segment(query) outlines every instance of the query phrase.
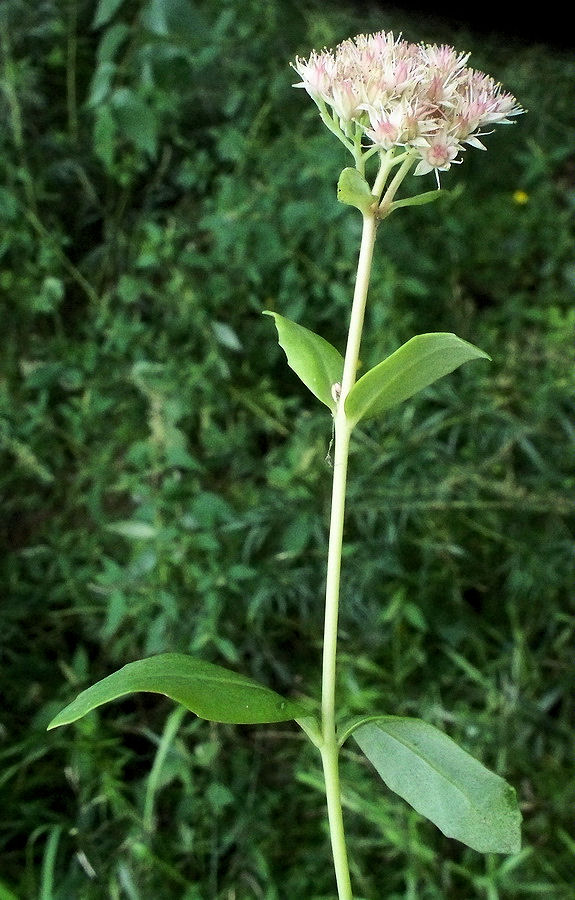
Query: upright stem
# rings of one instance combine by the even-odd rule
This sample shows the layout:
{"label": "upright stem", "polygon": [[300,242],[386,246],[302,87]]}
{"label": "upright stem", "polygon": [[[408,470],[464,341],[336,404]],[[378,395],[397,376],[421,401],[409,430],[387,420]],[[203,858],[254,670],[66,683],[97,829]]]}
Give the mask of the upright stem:
{"label": "upright stem", "polygon": [[351,428],[345,413],[344,402],[355,381],[377,224],[375,215],[365,215],[345,358],[340,396],[335,416],[335,437],[332,498],[327,570],[323,657],[322,700],[322,740],[321,751],[324,773],[330,833],[339,900],[353,900],[343,824],[338,765],[338,747],[335,726],[336,661],[340,579],[347,473]]}

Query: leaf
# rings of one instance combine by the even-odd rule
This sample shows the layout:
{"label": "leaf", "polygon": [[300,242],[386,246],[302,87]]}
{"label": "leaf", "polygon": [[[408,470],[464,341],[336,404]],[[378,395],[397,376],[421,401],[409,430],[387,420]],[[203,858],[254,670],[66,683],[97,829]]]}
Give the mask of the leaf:
{"label": "leaf", "polygon": [[224,322],[213,320],[211,323],[212,330],[217,341],[223,346],[230,350],[238,352],[242,350],[242,345],[236,333],[230,325]]}
{"label": "leaf", "polygon": [[111,101],[118,124],[125,137],[134,144],[137,149],[152,157],[156,156],[158,139],[158,119],[155,111],[140,95],[128,88],[122,87],[116,89],[111,96]]}
{"label": "leaf", "polygon": [[113,164],[116,146],[116,137],[117,131],[116,124],[110,111],[107,106],[102,105],[95,110],[94,125],[94,151],[96,155],[102,162],[109,172]]}
{"label": "leaf", "polygon": [[85,690],[50,722],[48,729],[71,723],[97,707],[130,693],[143,691],[164,694],[193,712],[200,718],[225,723],[246,724],[279,722],[309,716],[309,710],[302,704],[287,699],[249,678],[208,662],[176,653],[167,653],[132,662]]}
{"label": "leaf", "polygon": [[289,365],[313,394],[334,412],[336,405],[332,392],[333,385],[341,382],[344,362],[340,353],[328,342],[320,336],[298,324],[274,312],[265,310],[263,314],[273,316],[277,328],[279,344],[285,351]]}
{"label": "leaf", "polygon": [[130,28],[124,23],[117,23],[106,30],[97,48],[96,54],[98,62],[98,66],[106,64],[113,64],[117,52],[122,44],[130,34]]}
{"label": "leaf", "polygon": [[197,4],[188,0],[151,0],[143,7],[141,19],[143,26],[157,36],[174,38],[191,43],[197,43],[202,35],[207,33],[208,24],[196,8]]}
{"label": "leaf", "polygon": [[116,64],[107,61],[99,64],[95,70],[94,74],[91,81],[87,103],[89,107],[95,109],[97,115],[104,108],[110,117],[110,112],[108,108],[100,106],[110,93],[112,82],[117,70]]}
{"label": "leaf", "polygon": [[425,205],[436,200],[447,193],[445,190],[439,189],[426,192],[396,201],[392,202],[390,207],[390,211],[400,208],[411,206],[416,206]]}
{"label": "leaf", "polygon": [[337,200],[342,203],[354,206],[364,213],[368,213],[373,206],[378,201],[371,192],[369,185],[357,169],[350,167],[346,167],[341,173],[338,181],[337,190]]}
{"label": "leaf", "polygon": [[17,895],[12,892],[6,885],[4,882],[0,882],[0,900],[18,900]]}
{"label": "leaf", "polygon": [[353,737],[388,787],[404,799],[418,812],[429,819],[447,836],[458,840],[480,852],[519,853],[521,842],[520,828],[521,816],[513,788],[499,776],[490,771],[439,730],[422,720],[384,715],[355,726]]}
{"label": "leaf", "polygon": [[104,25],[111,19],[125,0],[101,0],[98,4],[92,25],[93,28],[98,28]]}
{"label": "leaf", "polygon": [[345,400],[345,411],[352,424],[356,424],[359,420],[372,417],[405,400],[466,362],[476,358],[491,359],[484,351],[450,333],[417,334],[382,362],[363,375],[351,389]]}
{"label": "leaf", "polygon": [[158,531],[157,527],[146,522],[135,520],[123,520],[107,525],[105,529],[128,539],[137,540],[148,540],[158,537]]}

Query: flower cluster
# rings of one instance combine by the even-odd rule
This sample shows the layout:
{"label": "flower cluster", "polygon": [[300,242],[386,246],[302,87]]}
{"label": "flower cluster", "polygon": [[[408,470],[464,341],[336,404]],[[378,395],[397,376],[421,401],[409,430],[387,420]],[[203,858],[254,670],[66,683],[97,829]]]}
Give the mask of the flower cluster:
{"label": "flower cluster", "polygon": [[352,139],[358,132],[372,143],[367,146],[387,151],[395,147],[412,148],[417,163],[416,175],[448,170],[466,144],[485,150],[480,138],[486,133],[480,130],[498,124],[510,124],[510,117],[524,112],[516,100],[490,77],[467,66],[469,54],[459,53],[449,46],[416,44],[394,37],[393,33],[380,32],[344,41],[334,51],[312,52],[308,59],[296,58],[293,66],[303,80],[295,86],[304,88],[336,129],[340,130],[342,138]]}

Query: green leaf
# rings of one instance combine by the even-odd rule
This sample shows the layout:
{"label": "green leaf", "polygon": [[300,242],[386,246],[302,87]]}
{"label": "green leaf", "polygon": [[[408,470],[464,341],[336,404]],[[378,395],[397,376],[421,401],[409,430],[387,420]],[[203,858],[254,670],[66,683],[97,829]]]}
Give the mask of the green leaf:
{"label": "green leaf", "polygon": [[273,316],[277,328],[279,344],[285,351],[289,365],[313,394],[334,412],[336,405],[332,391],[333,385],[341,382],[344,362],[340,353],[328,342],[317,334],[274,312],[265,310],[263,314]]}
{"label": "green leaf", "polygon": [[96,155],[102,162],[109,172],[113,164],[117,142],[116,141],[117,127],[109,108],[103,104],[95,110],[94,123],[94,151]]}
{"label": "green leaf", "polygon": [[135,540],[149,540],[158,537],[158,528],[146,522],[135,520],[125,520],[116,522],[106,526],[106,530],[113,532],[128,539]]}
{"label": "green leaf", "polygon": [[0,900],[18,900],[17,895],[12,892],[6,885],[4,882],[0,882]]}
{"label": "green leaf", "polygon": [[96,53],[98,62],[98,66],[108,64],[113,65],[118,50],[130,34],[130,29],[125,23],[117,23],[105,31],[99,44]]}
{"label": "green leaf", "polygon": [[376,715],[365,715],[352,717],[344,721],[338,728],[338,746],[341,748],[354,731],[362,725],[384,719],[385,717],[378,714]]}
{"label": "green leaf", "polygon": [[199,42],[201,36],[206,34],[208,26],[204,18],[196,8],[197,4],[188,0],[150,0],[144,6],[141,16],[142,25],[158,37],[170,37],[193,43]]}
{"label": "green leaf", "polygon": [[125,0],[100,0],[97,6],[96,11],[92,25],[93,28],[99,28],[108,22],[113,16]]}
{"label": "green leaf", "polygon": [[521,815],[517,803],[514,789],[499,776],[491,772],[443,733],[421,719],[384,716],[355,726],[353,737],[388,787],[404,799],[418,812],[429,819],[447,836],[458,840],[479,852],[516,853],[520,851],[521,839],[520,829]]}
{"label": "green leaf", "polygon": [[350,167],[346,167],[341,173],[338,181],[337,190],[337,200],[342,203],[354,206],[364,213],[368,213],[376,201],[367,182],[357,169]]}
{"label": "green leaf", "polygon": [[50,722],[48,729],[71,723],[97,707],[130,693],[143,691],[163,694],[181,704],[201,718],[216,722],[242,724],[267,723],[285,721],[309,715],[309,710],[302,704],[287,699],[251,679],[216,665],[181,654],[168,653],[132,662],[85,690]]}
{"label": "green leaf", "polygon": [[434,201],[448,192],[444,190],[439,189],[426,192],[396,201],[392,202],[390,207],[390,211],[400,208],[412,206],[426,205],[427,204]]}
{"label": "green leaf", "polygon": [[91,81],[87,103],[90,108],[94,109],[97,115],[102,109],[106,110],[107,115],[111,116],[110,110],[107,106],[103,107],[101,105],[107,98],[111,90],[112,82],[116,73],[117,69],[116,65],[112,62],[105,61],[100,63],[95,70]]}
{"label": "green leaf", "polygon": [[115,90],[111,96],[111,101],[118,124],[125,137],[133,143],[137,149],[152,157],[156,156],[158,139],[158,118],[155,111],[140,95],[128,88],[122,87]]}
{"label": "green leaf", "polygon": [[352,424],[356,424],[359,420],[372,417],[405,400],[466,362],[476,358],[491,359],[484,351],[450,333],[430,333],[415,336],[407,342],[382,362],[363,375],[352,388],[345,400],[345,411]]}

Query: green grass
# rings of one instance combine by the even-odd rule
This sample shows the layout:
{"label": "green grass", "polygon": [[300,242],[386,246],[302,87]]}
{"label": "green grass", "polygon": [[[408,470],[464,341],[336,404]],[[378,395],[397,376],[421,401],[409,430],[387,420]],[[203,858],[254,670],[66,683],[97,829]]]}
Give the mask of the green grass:
{"label": "green grass", "polygon": [[337,176],[348,161],[301,91],[293,91],[288,59],[361,31],[392,28],[409,38],[453,42],[516,94],[529,113],[441,179],[448,195],[432,206],[400,211],[380,229],[362,359],[365,370],[419,331],[453,331],[486,350],[494,360],[461,370],[357,433],[352,455],[342,609],[340,700],[343,715],[371,710],[420,716],[440,727],[516,786],[524,815],[524,847],[519,857],[483,857],[447,839],[386,791],[350,743],[343,757],[344,798],[357,893],[366,898],[570,898],[573,892],[575,771],[573,756],[574,313],[573,60],[551,49],[446,32],[440,23],[298,2],[215,1],[121,2],[110,21],[93,29],[94,3],[31,4],[8,0],[1,9],[0,292],[3,328],[0,386],[2,605],[0,756],[0,899],[275,900],[335,896],[317,757],[294,727],[216,727],[181,714],[156,696],[136,695],[66,729],[46,735],[45,724],[79,689],[138,656],[164,651],[189,652],[238,669],[289,696],[318,695],[331,427],[329,416],[287,368],[265,307],[297,320],[342,348],[360,236],[358,215],[334,201]]}

